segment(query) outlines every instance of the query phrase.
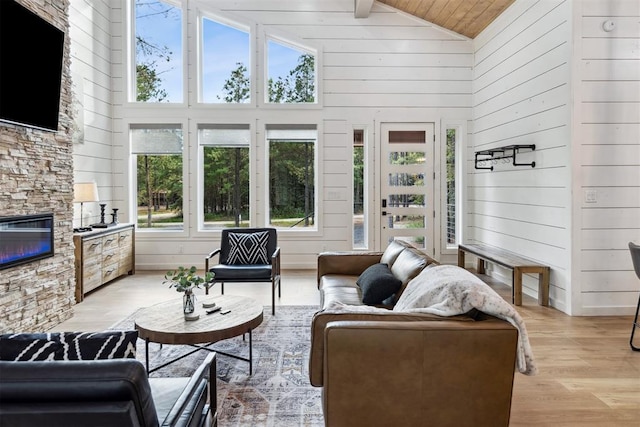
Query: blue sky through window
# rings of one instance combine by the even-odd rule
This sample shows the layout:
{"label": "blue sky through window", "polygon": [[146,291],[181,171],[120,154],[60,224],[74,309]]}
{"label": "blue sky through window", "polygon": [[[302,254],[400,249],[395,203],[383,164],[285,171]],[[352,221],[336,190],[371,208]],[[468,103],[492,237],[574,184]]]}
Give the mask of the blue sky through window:
{"label": "blue sky through window", "polygon": [[223,90],[224,85],[231,75],[231,72],[238,68],[238,63],[242,63],[247,70],[245,75],[250,78],[252,73],[250,59],[250,42],[248,33],[219,23],[206,18],[203,18],[203,53],[202,68],[203,102],[224,102],[225,94]]}
{"label": "blue sky through window", "polygon": [[[135,14],[136,18],[136,37],[144,40],[146,45],[153,49],[150,55],[145,55],[137,49],[136,54],[136,63],[154,61],[158,76],[161,80],[161,86],[167,93],[166,102],[183,102],[183,79],[182,10],[167,3],[136,0]],[[165,50],[170,57],[169,61],[158,58],[158,52]]]}
{"label": "blue sky through window", "polygon": [[[136,36],[144,39],[146,43],[160,49],[166,48],[170,55],[170,61],[156,58],[155,66],[161,81],[161,87],[169,94],[164,102],[183,102],[183,74],[182,9],[161,1],[148,1],[136,0]],[[237,63],[241,62],[246,66],[248,76],[253,77],[254,67],[250,60],[250,33],[204,17],[203,22],[202,101],[210,103],[224,102],[223,86],[237,67]],[[284,78],[298,65],[298,59],[304,52],[269,39],[267,67],[268,77],[275,81],[280,77]],[[141,56],[138,51],[137,63],[153,60],[153,56]]]}

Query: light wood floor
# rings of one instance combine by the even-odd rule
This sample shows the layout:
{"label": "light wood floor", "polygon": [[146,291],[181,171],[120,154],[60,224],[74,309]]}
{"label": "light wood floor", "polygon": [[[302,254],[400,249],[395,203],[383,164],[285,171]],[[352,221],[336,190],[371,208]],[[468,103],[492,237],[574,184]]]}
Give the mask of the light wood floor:
{"label": "light wood floor", "polygon": [[[523,305],[517,308],[525,321],[539,371],[535,377],[515,373],[511,421],[511,426],[594,426],[603,427],[640,426],[640,352],[630,351],[629,342],[632,320],[631,316],[609,317],[570,317],[554,309],[538,306],[535,300],[524,295]],[[141,307],[180,296],[176,291],[162,284],[162,271],[144,271],[115,281],[87,296],[83,302],[75,306],[75,317],[55,327],[56,331],[90,331],[108,328]],[[290,271],[283,271],[282,296],[276,305],[319,305],[319,297],[316,285],[315,271]],[[269,284],[227,284],[226,293],[249,296],[266,305],[272,304]],[[482,276],[501,296],[510,301],[510,287]],[[219,286],[211,290],[218,294]]]}

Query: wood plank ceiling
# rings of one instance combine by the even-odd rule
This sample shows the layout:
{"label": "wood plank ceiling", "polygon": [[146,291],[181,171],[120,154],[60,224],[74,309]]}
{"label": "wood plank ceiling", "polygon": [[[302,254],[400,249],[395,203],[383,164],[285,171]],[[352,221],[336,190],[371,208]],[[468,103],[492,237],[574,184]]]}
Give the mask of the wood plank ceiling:
{"label": "wood plank ceiling", "polygon": [[473,39],[516,0],[377,0],[380,2],[422,19]]}

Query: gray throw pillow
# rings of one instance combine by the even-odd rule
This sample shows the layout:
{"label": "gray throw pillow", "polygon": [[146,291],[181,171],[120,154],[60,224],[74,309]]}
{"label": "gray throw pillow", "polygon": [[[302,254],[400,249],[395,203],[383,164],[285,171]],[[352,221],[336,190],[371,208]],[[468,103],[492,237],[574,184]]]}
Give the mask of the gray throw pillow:
{"label": "gray throw pillow", "polygon": [[395,294],[400,289],[402,282],[393,275],[387,264],[379,263],[367,268],[359,277],[356,282],[360,286],[362,293],[362,302],[367,305],[382,304],[384,300]]}

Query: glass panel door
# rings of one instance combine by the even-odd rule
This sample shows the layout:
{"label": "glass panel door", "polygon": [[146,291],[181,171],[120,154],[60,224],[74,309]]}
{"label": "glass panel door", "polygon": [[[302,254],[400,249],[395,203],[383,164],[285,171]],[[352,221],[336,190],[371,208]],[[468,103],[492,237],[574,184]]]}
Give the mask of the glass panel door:
{"label": "glass panel door", "polygon": [[434,182],[433,178],[434,128],[433,123],[381,123],[381,180],[380,184],[381,196],[381,249],[385,248],[390,241],[397,239],[406,241],[429,254],[433,255],[434,235]]}

